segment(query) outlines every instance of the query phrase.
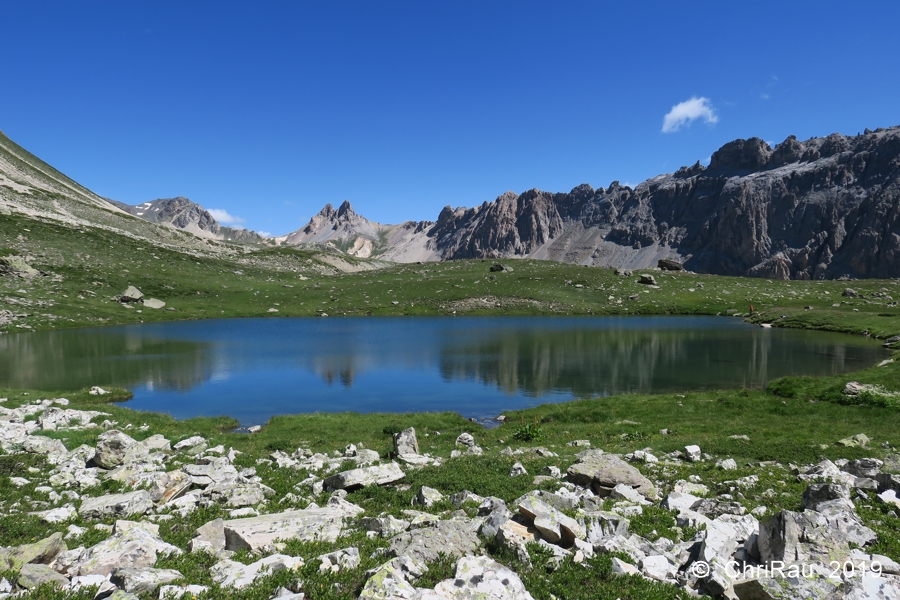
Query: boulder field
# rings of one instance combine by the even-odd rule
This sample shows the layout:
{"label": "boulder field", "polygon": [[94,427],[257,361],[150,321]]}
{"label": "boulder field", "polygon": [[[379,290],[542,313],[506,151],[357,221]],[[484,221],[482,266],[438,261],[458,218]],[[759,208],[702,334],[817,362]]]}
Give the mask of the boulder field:
{"label": "boulder field", "polygon": [[[686,465],[703,464],[725,472],[739,468],[734,458],[709,456],[696,446],[659,456],[650,448],[623,455],[610,454],[582,439],[568,443],[577,454],[565,460],[547,448],[507,448],[499,452],[526,460],[531,455],[558,462],[534,477],[517,461],[507,477],[534,478],[534,489],[511,501],[462,489],[450,494],[422,485],[410,505],[395,515],[369,511],[365,502],[351,503],[349,492],[377,486],[385,493],[400,489],[413,469],[438,468],[496,451],[480,448],[474,435],[462,433],[449,457],[421,454],[414,428],[395,433],[390,457],[351,444],[326,456],[301,447],[290,453],[278,450],[256,460],[256,464],[306,476],[296,490],[313,494],[303,508],[283,508],[301,498],[293,493],[281,498],[254,467],[239,466],[240,453],[195,436],[175,441],[132,426],[120,428],[102,412],[75,410],[62,398],[0,409],[0,446],[7,455],[41,454],[48,468],[31,470],[28,477],[2,475],[15,487],[35,485],[33,494],[2,505],[6,514],[28,514],[64,530],[27,544],[0,548],[0,599],[48,584],[64,590],[93,589],[99,599],[216,597],[216,590],[239,590],[263,583],[266,576],[285,571],[297,573],[290,586],[268,589],[271,598],[313,598],[299,572],[311,563],[322,573],[361,569],[361,549],[342,540],[356,535],[385,541],[375,554],[380,566],[363,574],[359,599],[532,599],[518,571],[531,566],[536,548],[550,555],[549,569],[569,561],[588,570],[595,556],[611,552],[613,575],[650,579],[686,593],[744,600],[787,598],[900,598],[900,566],[891,558],[868,551],[878,537],[856,512],[860,502],[877,502],[900,510],[900,478],[878,458],[829,461],[806,465],[759,464],[750,466],[806,485],[793,510],[770,511],[763,505],[747,511],[741,491],[757,483],[759,475],[747,475],[711,488],[696,475],[673,481],[662,476]],[[197,526],[185,544],[162,539],[160,524],[180,520],[209,507],[222,507],[225,516]],[[632,522],[650,509],[669,511],[683,535],[679,541],[632,529]],[[198,552],[209,559],[208,581],[202,582],[158,562]],[[102,430],[95,444],[70,448],[43,433]],[[298,556],[288,550],[293,542],[326,542],[338,545],[335,551]],[[417,586],[436,562],[452,559],[452,577]],[[841,443],[864,447],[870,440],[857,435]]]}

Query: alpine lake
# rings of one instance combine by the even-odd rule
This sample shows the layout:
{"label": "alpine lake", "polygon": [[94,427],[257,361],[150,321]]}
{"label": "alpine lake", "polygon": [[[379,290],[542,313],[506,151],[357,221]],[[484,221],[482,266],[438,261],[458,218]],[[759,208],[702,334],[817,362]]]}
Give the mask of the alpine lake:
{"label": "alpine lake", "polygon": [[711,388],[762,387],[771,379],[791,375],[832,375],[867,368],[890,355],[874,340],[845,334],[754,326],[732,317],[437,317],[259,318],[189,321],[15,334],[0,337],[0,388],[68,390],[98,385],[125,387],[135,394],[126,405],[132,409],[168,413],[177,418],[230,415],[246,426],[265,423],[272,415],[323,412],[406,412],[451,411],[486,422],[506,411],[551,402],[632,393],[676,392]]}

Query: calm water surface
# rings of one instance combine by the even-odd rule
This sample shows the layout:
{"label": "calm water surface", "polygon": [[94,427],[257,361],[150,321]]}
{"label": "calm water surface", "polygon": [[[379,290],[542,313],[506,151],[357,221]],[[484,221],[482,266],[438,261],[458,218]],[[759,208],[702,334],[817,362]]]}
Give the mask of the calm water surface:
{"label": "calm water surface", "polygon": [[178,418],[226,414],[237,418],[245,425],[264,423],[271,415],[323,411],[394,412],[451,410],[468,417],[496,416],[505,410],[558,401],[631,392],[664,392],[735,386],[762,387],[772,378],[793,374],[830,375],[870,366],[888,355],[877,343],[858,336],[750,326],[737,318],[713,317],[548,317],[300,318],[216,320],[137,325],[81,330],[0,335],[0,387],[69,390],[94,385],[124,386],[135,392],[130,408],[166,412]]}

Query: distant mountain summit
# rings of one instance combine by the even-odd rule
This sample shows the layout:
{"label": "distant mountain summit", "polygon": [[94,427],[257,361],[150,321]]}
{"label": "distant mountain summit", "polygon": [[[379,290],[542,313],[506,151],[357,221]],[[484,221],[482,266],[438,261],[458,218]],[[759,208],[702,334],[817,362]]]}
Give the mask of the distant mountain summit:
{"label": "distant mountain summit", "polygon": [[435,222],[407,222],[400,225],[380,225],[355,214],[347,201],[336,212],[329,204],[302,229],[283,238],[286,242],[333,241],[341,248],[363,257],[369,246],[383,258],[400,262],[470,258],[501,258],[524,257],[598,266],[640,268],[655,266],[660,259],[674,259],[696,272],[789,279],[787,278],[900,277],[900,126],[849,136],[837,134],[801,141],[792,135],[773,149],[759,137],[728,142],[713,154],[708,168],[698,164],[649,179],[633,188],[614,182],[606,189],[583,184],[564,194],[533,189],[520,194],[509,192],[473,208],[444,207]]}
{"label": "distant mountain summit", "polygon": [[204,208],[186,198],[180,196],[175,198],[159,199],[136,205],[130,205],[111,200],[109,202],[128,213],[150,222],[169,225],[189,232],[201,237],[245,243],[261,243],[266,239],[255,232],[245,229],[239,229],[223,226]]}
{"label": "distant mountain summit", "polygon": [[429,260],[438,260],[429,252],[425,252],[422,258],[416,258],[420,254],[417,249],[409,246],[409,241],[422,242],[420,234],[433,224],[429,222],[417,222],[409,221],[399,225],[386,225],[377,223],[355,213],[349,201],[345,200],[337,210],[329,203],[302,228],[275,241],[292,245],[329,242],[351,255],[363,258],[378,256],[391,260],[394,254],[402,255],[404,261]]}

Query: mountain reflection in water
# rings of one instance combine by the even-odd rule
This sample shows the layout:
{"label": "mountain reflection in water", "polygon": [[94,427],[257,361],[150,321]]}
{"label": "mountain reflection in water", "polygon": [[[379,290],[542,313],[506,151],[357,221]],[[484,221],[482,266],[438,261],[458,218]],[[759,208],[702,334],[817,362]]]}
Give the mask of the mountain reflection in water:
{"label": "mountain reflection in water", "polygon": [[870,366],[888,354],[874,342],[860,337],[798,330],[761,329],[732,318],[698,317],[467,317],[409,318],[323,318],[207,320],[0,336],[0,387],[64,390],[107,384],[134,390],[133,409],[167,411],[177,417],[229,414],[245,422],[262,422],[276,414],[323,411],[396,412],[452,409],[466,416],[484,416],[541,402],[633,392],[664,392],[716,387],[763,386],[772,378],[793,374],[828,375]]}

